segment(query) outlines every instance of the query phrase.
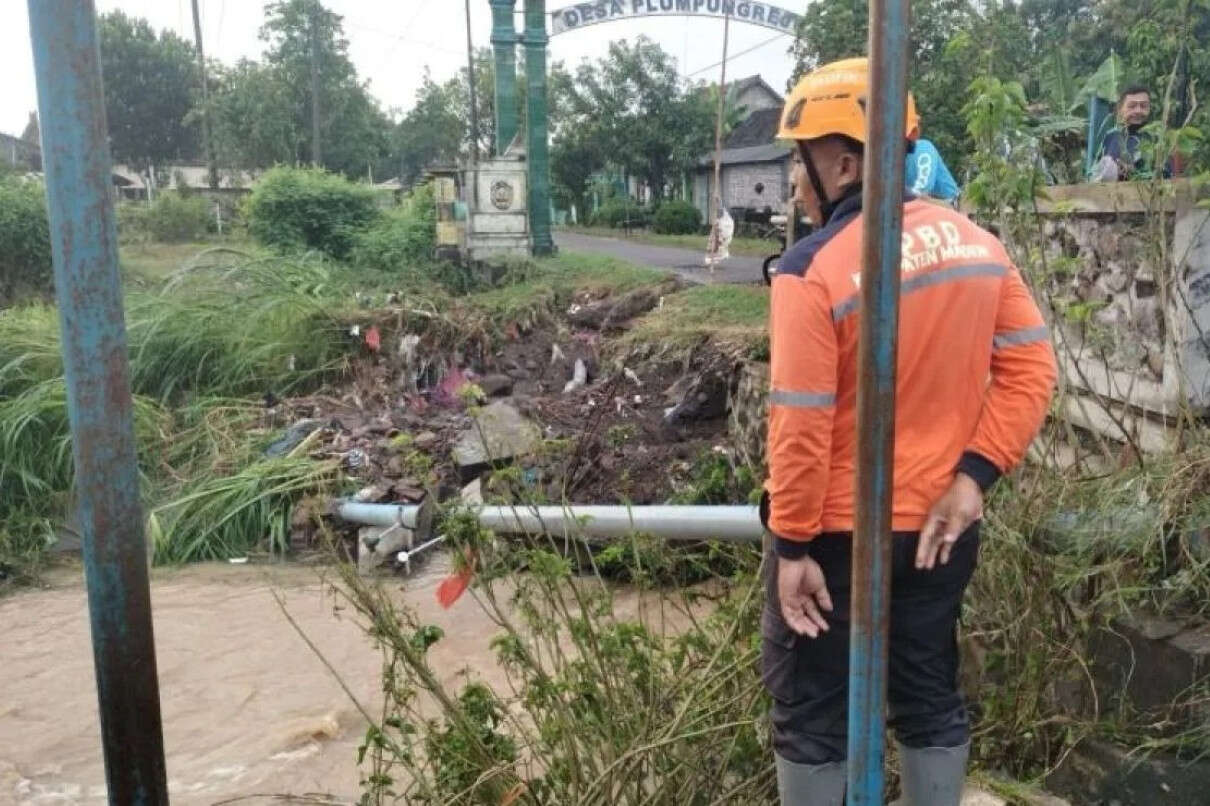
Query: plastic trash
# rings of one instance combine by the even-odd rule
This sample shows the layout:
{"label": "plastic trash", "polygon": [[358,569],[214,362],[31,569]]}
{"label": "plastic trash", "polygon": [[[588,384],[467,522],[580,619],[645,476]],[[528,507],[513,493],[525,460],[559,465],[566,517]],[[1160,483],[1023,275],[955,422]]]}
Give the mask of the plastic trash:
{"label": "plastic trash", "polygon": [[587,367],[583,359],[577,359],[574,366],[573,377],[565,386],[563,392],[567,394],[582,388],[587,384]]}

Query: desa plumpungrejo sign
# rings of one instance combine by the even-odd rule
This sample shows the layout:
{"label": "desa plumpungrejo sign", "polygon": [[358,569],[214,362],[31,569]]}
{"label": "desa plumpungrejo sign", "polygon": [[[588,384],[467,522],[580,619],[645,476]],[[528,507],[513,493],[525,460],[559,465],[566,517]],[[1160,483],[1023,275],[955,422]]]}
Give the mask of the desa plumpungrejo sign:
{"label": "desa plumpungrejo sign", "polygon": [[736,21],[759,25],[788,33],[794,33],[801,16],[768,3],[732,0],[611,0],[607,2],[589,2],[579,3],[552,12],[552,34],[556,35],[596,23],[655,16],[690,15],[729,17]]}

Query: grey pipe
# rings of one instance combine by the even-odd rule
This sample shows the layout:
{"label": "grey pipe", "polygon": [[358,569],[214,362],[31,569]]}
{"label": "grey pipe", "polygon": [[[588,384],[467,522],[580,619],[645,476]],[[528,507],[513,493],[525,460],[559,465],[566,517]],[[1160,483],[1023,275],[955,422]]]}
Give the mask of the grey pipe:
{"label": "grey pipe", "polygon": [[[621,506],[575,505],[534,507],[484,506],[478,510],[480,524],[499,533],[564,535],[571,534],[587,538],[619,538],[635,531],[670,540],[718,540],[728,542],[759,542],[764,534],[756,506]],[[365,504],[343,501],[337,510],[340,517],[349,522],[385,528],[399,524],[425,534],[424,522],[432,519],[423,511],[424,505]]]}

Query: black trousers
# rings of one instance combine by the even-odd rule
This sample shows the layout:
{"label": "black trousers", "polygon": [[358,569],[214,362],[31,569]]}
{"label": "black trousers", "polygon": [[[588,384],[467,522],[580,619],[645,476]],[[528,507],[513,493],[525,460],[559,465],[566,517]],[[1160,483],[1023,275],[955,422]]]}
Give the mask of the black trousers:
{"label": "black trousers", "polygon": [[[948,564],[924,572],[913,565],[919,538],[917,532],[894,535],[891,610],[889,631],[888,723],[901,743],[909,747],[958,747],[970,740],[969,717],[958,689],[958,654],[956,630],[963,594],[976,567],[980,533],[977,522],[958,539]],[[766,598],[762,618],[762,678],[772,698],[771,720],[775,752],[790,762],[815,765],[846,760],[852,536],[848,534],[824,534],[810,543],[809,554],[822,567],[835,610],[825,616],[831,629],[814,639],[794,634],[782,620],[776,589],[776,557],[771,555],[766,564]]]}

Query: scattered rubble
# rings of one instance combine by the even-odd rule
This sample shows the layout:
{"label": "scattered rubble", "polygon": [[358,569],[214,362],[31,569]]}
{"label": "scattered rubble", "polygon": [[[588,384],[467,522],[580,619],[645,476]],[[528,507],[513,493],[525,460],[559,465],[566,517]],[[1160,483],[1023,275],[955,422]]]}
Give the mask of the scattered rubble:
{"label": "scattered rubble", "polygon": [[568,312],[568,320],[573,326],[607,332],[619,330],[633,319],[658,307],[663,296],[680,289],[683,285],[679,280],[670,280],[659,286],[640,288],[617,298],[608,298],[584,305],[576,304]]}
{"label": "scattered rubble", "polygon": [[317,419],[304,419],[293,424],[280,438],[275,441],[264,451],[264,455],[269,458],[280,458],[288,455],[313,433],[323,427],[324,423]]}
{"label": "scattered rubble", "polygon": [[[500,325],[488,341],[479,333],[467,338],[452,321],[435,333],[440,317],[409,321],[370,313],[357,332],[364,334],[373,322],[379,329],[379,351],[356,350],[346,384],[326,394],[271,402],[269,421],[286,432],[274,443],[276,452],[339,461],[356,483],[357,500],[372,503],[404,503],[458,498],[491,503],[505,497],[575,503],[665,503],[691,490],[696,463],[726,443],[729,393],[735,361],[706,346],[678,352],[660,344],[631,347],[625,356],[613,352],[608,333],[624,329],[631,318],[657,306],[677,285],[671,283],[614,297],[581,295],[576,308],[563,321],[540,319]],[[326,512],[310,512],[293,525],[291,541],[295,547],[318,538],[316,525],[325,521],[345,535],[350,554],[364,567],[378,567],[402,550],[378,533],[353,534],[346,525],[325,520]],[[500,468],[511,465],[516,469],[501,475]]]}
{"label": "scattered rubble", "polygon": [[583,388],[587,385],[588,375],[587,366],[583,359],[577,359],[574,366],[572,377],[564,387],[563,392],[565,394],[571,393]]}
{"label": "scattered rubble", "polygon": [[359,573],[365,575],[369,574],[379,567],[391,562],[399,551],[412,548],[413,542],[413,532],[401,526],[393,526],[384,528],[367,526],[358,529],[358,553],[357,560]]}
{"label": "scattered rubble", "polygon": [[461,476],[468,480],[494,465],[510,462],[518,457],[532,453],[542,439],[541,430],[526,419],[512,406],[504,402],[496,402],[476,413],[470,426],[462,433],[453,449],[453,457]]}
{"label": "scattered rubble", "polygon": [[512,394],[514,382],[512,378],[506,374],[497,373],[474,379],[475,383],[483,392],[487,398],[506,397]]}
{"label": "scattered rubble", "polygon": [[730,376],[714,369],[684,377],[666,393],[666,397],[677,399],[676,403],[666,410],[665,420],[670,424],[688,421],[713,420],[724,417],[728,410],[728,400],[731,384]]}

